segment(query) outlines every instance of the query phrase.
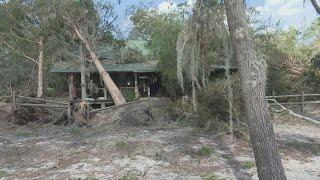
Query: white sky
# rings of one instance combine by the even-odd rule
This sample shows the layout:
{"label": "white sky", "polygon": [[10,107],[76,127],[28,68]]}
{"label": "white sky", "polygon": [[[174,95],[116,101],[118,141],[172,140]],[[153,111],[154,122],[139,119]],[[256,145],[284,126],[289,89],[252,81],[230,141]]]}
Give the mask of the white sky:
{"label": "white sky", "polygon": [[[319,17],[309,1],[311,0],[306,0],[306,3],[304,4],[303,0],[247,0],[248,5],[255,8],[261,12],[261,16],[266,19],[271,18],[272,22],[276,22],[280,19],[280,28],[285,29],[291,26],[293,26],[299,29],[303,29],[307,26],[318,17]],[[140,1],[145,2],[151,2],[152,5],[148,7],[155,9],[159,9],[157,10],[162,13],[167,13],[176,10],[179,3],[186,2],[191,8],[195,1],[196,0],[129,0],[124,4],[134,4]],[[124,30],[124,29],[128,31],[132,25],[130,22],[130,18],[126,16],[122,16],[122,25],[121,29]]]}
{"label": "white sky", "polygon": [[303,2],[303,0],[263,0],[265,1],[259,0],[251,0],[252,5],[256,7],[257,10],[261,11],[262,16],[266,18],[271,17],[273,21],[275,21],[280,20],[282,29],[287,29],[288,27],[293,26],[300,29],[304,28],[308,25],[318,17],[319,17],[309,1],[310,0],[306,0],[306,3]]}

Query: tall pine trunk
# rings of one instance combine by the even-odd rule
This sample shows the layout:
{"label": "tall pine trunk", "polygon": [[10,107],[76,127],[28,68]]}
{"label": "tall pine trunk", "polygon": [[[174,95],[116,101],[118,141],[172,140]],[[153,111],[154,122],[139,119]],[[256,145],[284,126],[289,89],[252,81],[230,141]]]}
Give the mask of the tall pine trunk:
{"label": "tall pine trunk", "polygon": [[38,64],[37,63],[38,67],[38,77],[37,92],[37,96],[38,98],[42,98],[43,96],[44,81],[43,72],[44,56],[44,52],[43,37],[40,37],[40,39],[38,43],[39,47],[39,51]]}
{"label": "tall pine trunk", "polygon": [[103,81],[115,103],[117,105],[125,104],[126,102],[121,92],[102,65],[95,53],[91,43],[84,35],[76,26],[73,26],[74,29],[77,34],[77,35],[81,40],[85,46],[89,53],[91,59],[95,65]]}
{"label": "tall pine trunk", "polygon": [[286,178],[282,164],[280,155],[278,151],[272,124],[271,122],[273,118],[268,109],[267,103],[265,99],[266,62],[262,60],[259,60],[254,47],[253,41],[248,31],[247,18],[245,12],[245,6],[243,0],[225,0],[225,5],[228,24],[233,45],[240,74],[242,91],[245,104],[247,120],[252,145],[255,157],[256,167],[257,165],[258,175],[260,180],[285,180]]}

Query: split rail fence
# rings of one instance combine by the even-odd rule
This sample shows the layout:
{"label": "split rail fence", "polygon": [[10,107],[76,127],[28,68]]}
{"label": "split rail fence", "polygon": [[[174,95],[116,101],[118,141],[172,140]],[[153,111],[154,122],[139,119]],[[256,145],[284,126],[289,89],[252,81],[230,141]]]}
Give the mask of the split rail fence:
{"label": "split rail fence", "polygon": [[[305,113],[306,110],[305,106],[308,105],[313,105],[320,104],[320,94],[306,94],[303,92],[299,93],[301,94],[284,95],[270,96],[266,96],[266,98],[268,102],[275,111],[275,112],[279,112],[286,111],[290,113],[292,115],[305,120],[318,124],[320,124],[320,121],[314,119],[310,117],[305,116],[306,112]],[[300,114],[297,113],[290,109],[284,106],[287,106],[285,105],[293,106],[291,105],[296,105],[300,106]],[[274,107],[276,106],[277,108]]]}
{"label": "split rail fence", "polygon": [[40,98],[36,98],[28,97],[17,95],[16,94],[14,91],[11,96],[8,96],[0,97],[0,109],[6,108],[12,112],[10,113],[14,113],[19,107],[30,107],[39,108],[44,107],[42,108],[59,109],[66,109],[69,107],[69,103],[61,101],[57,101]]}

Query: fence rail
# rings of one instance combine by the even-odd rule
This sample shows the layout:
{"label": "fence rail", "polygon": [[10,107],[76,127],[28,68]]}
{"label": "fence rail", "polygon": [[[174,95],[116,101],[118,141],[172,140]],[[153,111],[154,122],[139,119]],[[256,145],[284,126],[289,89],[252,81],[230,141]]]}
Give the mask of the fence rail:
{"label": "fence rail", "polygon": [[7,99],[11,98],[13,96],[3,96],[5,97],[0,97],[0,100]]}
{"label": "fence rail", "polygon": [[[266,96],[267,99],[271,99],[284,98],[296,97],[300,97],[302,96],[302,92],[301,94],[286,95],[282,95],[270,96]],[[314,97],[319,96],[320,98],[320,94],[303,94],[304,97]]]}
{"label": "fence rail", "polygon": [[[33,107],[42,107],[61,108],[68,108],[68,104],[70,103],[59,101],[49,100],[40,98],[36,98],[28,97],[17,95],[13,94],[15,95],[0,97],[0,100],[9,99],[11,103],[0,103],[0,108],[10,107],[10,106],[14,108],[18,106],[19,106],[28,107],[26,106]],[[20,101],[21,99],[29,101],[30,102],[24,103],[23,103]],[[39,102],[37,103],[34,102]]]}
{"label": "fence rail", "polygon": [[[267,96],[266,97],[267,100],[278,100],[283,99],[298,98],[301,100],[299,101],[293,101],[279,102],[280,104],[285,105],[300,105],[301,107],[301,113],[304,114],[304,106],[307,104],[320,104],[320,94],[305,94],[303,91],[299,94],[285,95]],[[309,97],[317,97],[318,100],[310,100],[306,101],[306,97],[307,99]],[[275,102],[272,102],[268,104],[275,104]]]}
{"label": "fence rail", "polygon": [[68,107],[66,104],[65,106],[59,105],[43,104],[39,104],[25,103],[17,103],[18,106],[29,107],[43,107],[58,108],[68,108]]}
{"label": "fence rail", "polygon": [[[270,96],[266,96],[266,98],[269,104],[274,106],[273,108],[276,112],[287,111],[294,116],[298,117],[305,120],[318,124],[320,124],[320,121],[318,121],[309,117],[306,117],[305,114],[305,105],[308,104],[320,104],[320,94],[304,94],[304,92],[299,93],[301,94],[284,95]],[[299,105],[301,109],[301,114],[298,114],[289,109],[283,106],[285,105]],[[280,109],[274,109],[274,107],[280,107]],[[285,101],[283,102],[279,102],[278,100]],[[295,101],[290,101],[288,100],[292,99]],[[310,98],[311,97],[313,98],[311,101]],[[307,98],[309,98],[309,100],[306,101]],[[297,99],[298,97],[298,101]]]}
{"label": "fence rail", "polygon": [[276,112],[281,112],[286,111],[290,113],[292,115],[301,119],[317,124],[320,124],[320,121],[318,121],[312,118],[302,115],[299,114],[294,112],[294,111],[283,106],[283,104],[276,101],[276,99],[269,99],[267,100],[273,102],[273,104],[278,105],[276,106],[280,107],[280,109],[276,109],[274,108],[272,109]]}
{"label": "fence rail", "polygon": [[90,111],[90,113],[94,113],[105,110],[116,108],[132,104],[143,102],[147,101],[149,100],[146,99],[137,101],[129,102],[125,104],[120,105],[112,106],[107,107],[94,110]]}
{"label": "fence rail", "polygon": [[59,101],[50,100],[39,98],[34,98],[22,96],[18,96],[16,97],[28,100],[33,100],[42,102],[46,102],[58,104],[68,105],[68,103],[67,102]]}

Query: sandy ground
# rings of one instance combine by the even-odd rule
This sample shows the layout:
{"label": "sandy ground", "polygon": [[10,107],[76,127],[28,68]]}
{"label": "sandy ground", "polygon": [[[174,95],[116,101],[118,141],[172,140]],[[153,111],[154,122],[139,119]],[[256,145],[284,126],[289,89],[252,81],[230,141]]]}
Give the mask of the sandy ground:
{"label": "sandy ground", "polygon": [[[166,127],[143,127],[123,126],[112,124],[99,125],[88,128],[69,127],[29,124],[30,125],[8,128],[0,127],[0,179],[117,179],[121,180],[132,179],[206,179],[210,180],[221,179],[257,179],[252,150],[247,141],[234,140],[222,135],[210,135],[202,133],[198,129],[171,124]],[[274,127],[279,144],[284,166],[289,179],[303,179],[307,180],[320,179],[320,128],[296,119],[290,118],[285,115],[277,115]]]}

